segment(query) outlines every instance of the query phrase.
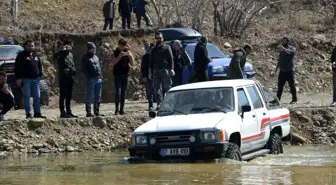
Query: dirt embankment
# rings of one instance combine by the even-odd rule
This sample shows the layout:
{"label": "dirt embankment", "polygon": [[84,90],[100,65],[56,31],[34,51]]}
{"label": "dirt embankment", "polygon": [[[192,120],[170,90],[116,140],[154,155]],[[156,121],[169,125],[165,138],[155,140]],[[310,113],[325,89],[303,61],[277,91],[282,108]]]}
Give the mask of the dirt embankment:
{"label": "dirt embankment", "polygon": [[[106,115],[105,117],[85,118],[84,105],[75,105],[73,109],[74,113],[80,116],[80,118],[72,119],[58,119],[59,112],[57,109],[47,108],[42,111],[49,118],[45,120],[35,119],[30,121],[24,120],[24,111],[12,111],[7,116],[7,120],[0,125],[0,156],[9,153],[34,153],[38,154],[43,153],[78,152],[89,151],[111,151],[117,149],[125,148],[129,140],[129,136],[136,128],[150,119],[146,110],[147,104],[143,102],[128,102],[126,105],[127,115],[121,116],[113,116],[114,108],[113,104],[102,104],[102,113]],[[291,114],[292,133],[294,133],[292,144],[334,144],[336,140],[336,134],[335,130],[336,126],[336,110],[329,108],[295,108],[291,107]]]}

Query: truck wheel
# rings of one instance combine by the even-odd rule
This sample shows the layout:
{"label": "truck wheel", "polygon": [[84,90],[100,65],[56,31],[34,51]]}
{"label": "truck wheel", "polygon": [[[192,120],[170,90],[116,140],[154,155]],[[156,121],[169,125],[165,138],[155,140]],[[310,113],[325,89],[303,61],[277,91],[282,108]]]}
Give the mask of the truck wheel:
{"label": "truck wheel", "polygon": [[239,161],[242,161],[242,157],[240,149],[237,144],[233,143],[229,143],[228,149],[227,149],[225,157],[226,158]]}
{"label": "truck wheel", "polygon": [[40,88],[40,105],[43,105],[48,106],[49,104],[49,88],[48,84],[46,80],[40,80],[39,86]]}
{"label": "truck wheel", "polygon": [[281,138],[277,133],[273,133],[270,137],[268,141],[267,146],[266,148],[270,150],[270,151],[269,155],[270,154],[276,155],[284,153],[283,152],[283,148],[281,140]]}

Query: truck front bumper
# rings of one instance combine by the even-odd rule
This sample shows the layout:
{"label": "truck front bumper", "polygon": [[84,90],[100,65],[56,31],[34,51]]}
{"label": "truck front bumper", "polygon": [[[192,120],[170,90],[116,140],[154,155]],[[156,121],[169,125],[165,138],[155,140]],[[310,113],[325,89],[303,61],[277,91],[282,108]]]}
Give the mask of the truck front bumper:
{"label": "truck front bumper", "polygon": [[[200,144],[184,145],[178,145],[150,146],[136,146],[130,147],[128,148],[130,157],[138,157],[153,160],[177,159],[191,159],[195,160],[200,159],[212,159],[221,158],[225,156],[228,147],[228,143],[226,142],[222,142],[224,143],[204,143]],[[189,148],[189,155],[183,156],[163,156],[160,154],[160,150],[163,149],[170,149],[173,148]]]}

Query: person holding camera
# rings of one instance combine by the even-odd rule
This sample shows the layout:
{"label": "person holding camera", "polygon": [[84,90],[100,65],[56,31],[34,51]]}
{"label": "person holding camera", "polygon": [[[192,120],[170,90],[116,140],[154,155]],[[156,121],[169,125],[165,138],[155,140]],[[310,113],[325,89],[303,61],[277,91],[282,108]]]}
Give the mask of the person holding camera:
{"label": "person holding camera", "polygon": [[[124,114],[124,106],[126,97],[126,93],[130,68],[131,67],[129,66],[134,64],[134,59],[133,55],[129,49],[129,46],[126,40],[122,39],[121,38],[118,42],[118,46],[116,50],[113,52],[112,57],[110,63],[113,67],[114,82],[115,88],[115,115],[119,114],[122,115]],[[120,105],[120,110],[119,107],[119,103]]]}
{"label": "person holding camera", "polygon": [[4,116],[14,105],[14,96],[8,84],[7,83],[7,75],[5,72],[1,71],[0,74],[0,104],[2,104],[2,107],[0,113],[0,122],[4,120]]}
{"label": "person holding camera", "polygon": [[[77,117],[72,113],[71,108],[71,102],[74,83],[75,77],[76,77],[75,66],[73,59],[72,48],[72,41],[66,39],[63,43],[63,48],[53,56],[53,57],[57,64],[58,73],[59,85],[59,89],[60,93],[59,97],[59,101],[60,117],[62,118],[66,118]],[[64,101],[65,99],[66,108],[66,112],[64,109]]]}

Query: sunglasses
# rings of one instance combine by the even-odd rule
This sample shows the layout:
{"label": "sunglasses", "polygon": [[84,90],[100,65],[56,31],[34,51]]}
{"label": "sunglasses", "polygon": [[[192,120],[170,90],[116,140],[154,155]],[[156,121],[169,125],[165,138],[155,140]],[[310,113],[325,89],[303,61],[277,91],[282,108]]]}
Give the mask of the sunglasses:
{"label": "sunglasses", "polygon": [[155,39],[159,40],[160,39],[161,41],[162,37],[156,37]]}

